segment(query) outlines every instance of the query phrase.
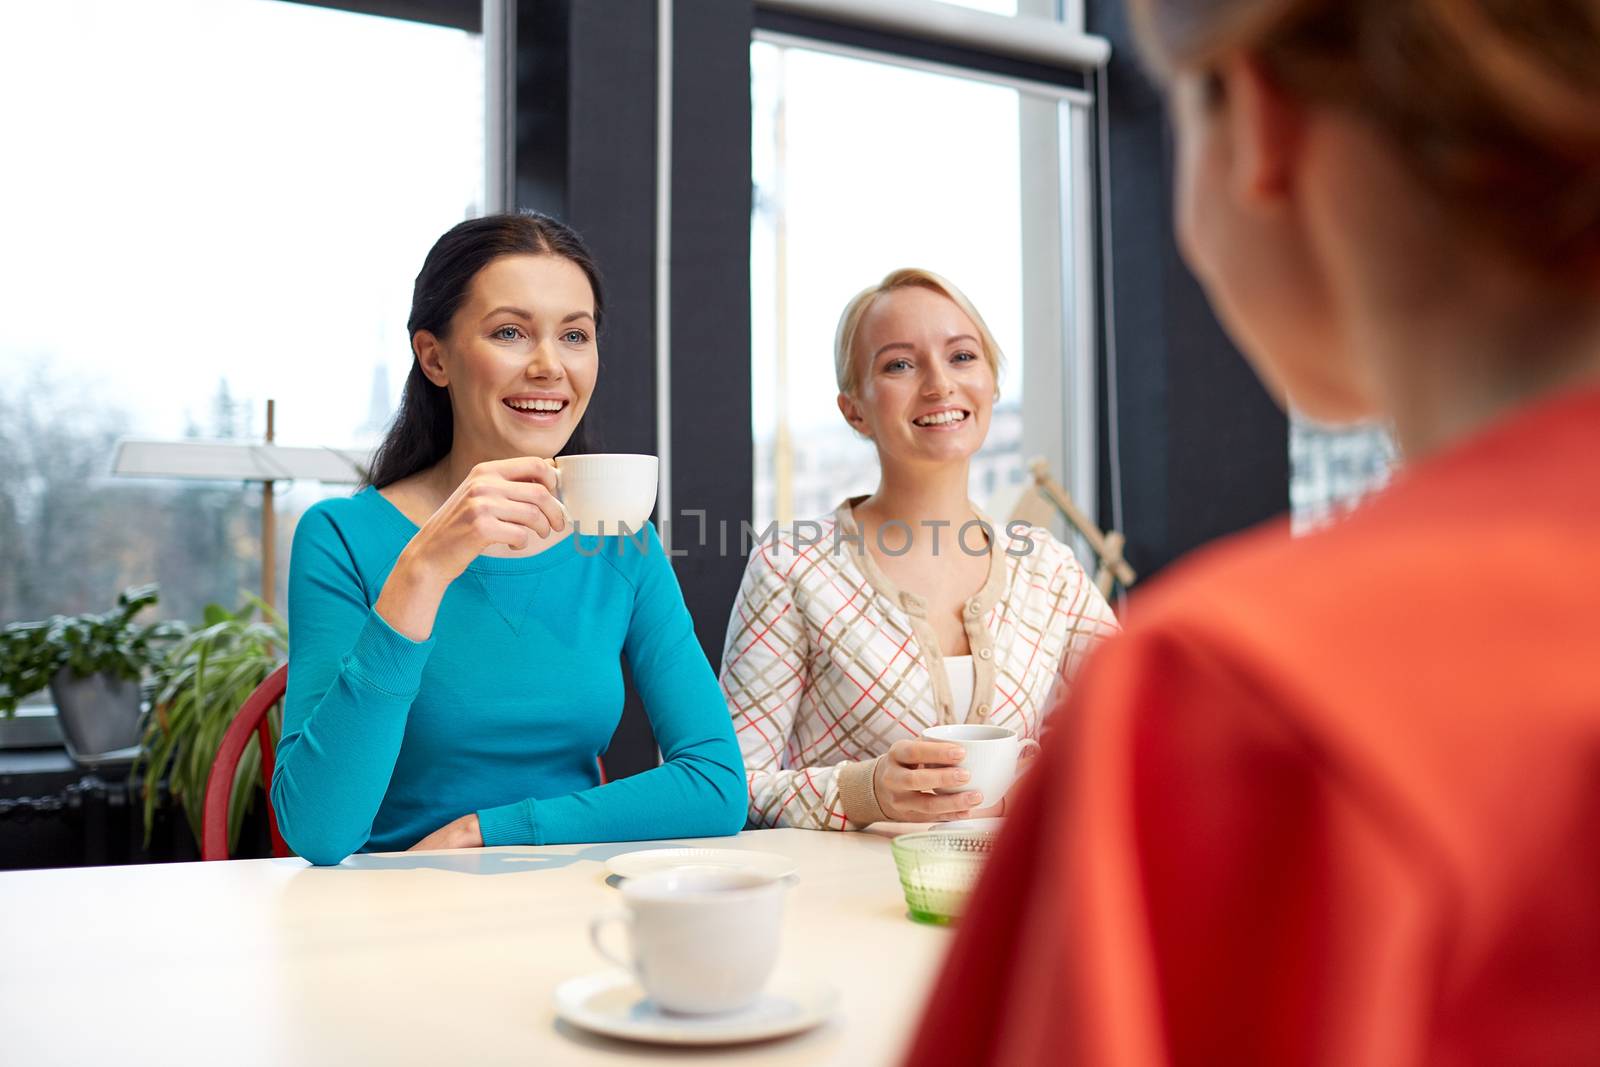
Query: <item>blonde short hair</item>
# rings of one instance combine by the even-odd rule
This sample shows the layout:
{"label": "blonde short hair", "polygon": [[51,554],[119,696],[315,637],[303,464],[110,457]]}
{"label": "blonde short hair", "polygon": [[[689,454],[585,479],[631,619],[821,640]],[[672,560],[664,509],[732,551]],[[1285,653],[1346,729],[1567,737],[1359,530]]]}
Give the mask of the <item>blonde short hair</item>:
{"label": "blonde short hair", "polygon": [[996,384],[996,397],[1004,363],[1002,352],[983,318],[963,292],[949,281],[930,271],[918,268],[902,268],[890,272],[877,284],[864,289],[849,301],[842,312],[836,332],[835,347],[836,378],[840,392],[850,396],[857,396],[862,368],[852,354],[862,320],[879,297],[896,290],[910,288],[924,288],[945,296],[969,317],[977,329],[984,357],[993,372]]}

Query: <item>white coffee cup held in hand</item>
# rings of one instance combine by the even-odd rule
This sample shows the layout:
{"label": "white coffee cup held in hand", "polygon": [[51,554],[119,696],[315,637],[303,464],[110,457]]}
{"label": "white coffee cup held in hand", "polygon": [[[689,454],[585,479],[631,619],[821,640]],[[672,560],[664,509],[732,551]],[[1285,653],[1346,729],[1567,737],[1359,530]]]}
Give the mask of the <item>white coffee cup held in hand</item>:
{"label": "white coffee cup held in hand", "polygon": [[971,779],[964,785],[938,788],[934,791],[943,795],[972,791],[980,793],[986,807],[1000,802],[1016,779],[1019,760],[1024,747],[1038,748],[1038,741],[1022,738],[1012,729],[991,725],[954,724],[931,727],[922,736],[927,739],[958,744],[965,751],[965,757],[956,765],[968,771]]}
{"label": "white coffee cup held in hand", "polygon": [[[658,1008],[684,1014],[707,1014],[736,1011],[756,1001],[771,973],[778,953],[785,882],[745,872],[685,867],[625,881],[620,888],[629,912],[598,917],[590,923],[591,942],[601,955],[632,973]],[[602,943],[601,932],[612,921],[628,926],[631,959],[614,954]]]}
{"label": "white coffee cup held in hand", "polygon": [[656,456],[629,454],[582,454],[557,457],[554,461],[559,473],[560,482],[558,495],[577,532],[586,535],[625,535],[637,533],[643,527],[656,504],[659,462]]}

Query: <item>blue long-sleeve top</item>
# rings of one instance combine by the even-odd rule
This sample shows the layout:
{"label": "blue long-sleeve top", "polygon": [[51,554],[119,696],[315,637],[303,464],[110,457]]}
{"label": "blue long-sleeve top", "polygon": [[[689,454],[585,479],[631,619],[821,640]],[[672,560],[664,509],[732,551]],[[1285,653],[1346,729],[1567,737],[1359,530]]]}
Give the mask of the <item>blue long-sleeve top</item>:
{"label": "blue long-sleeve top", "polygon": [[[537,555],[523,558],[478,557],[445,591],[430,638],[415,642],[395,631],[373,608],[390,570],[418,528],[373,488],[346,498],[321,501],[302,515],[295,532],[289,581],[290,659],[283,728],[271,793],[281,832],[293,851],[316,864],[332,864],[357,851],[403,850],[462,814],[477,812],[485,845],[536,844],[726,835],[743,828],[747,803],[743,762],[717,680],[697,640],[668,558],[651,526],[640,538],[571,536]],[[664,760],[642,774],[601,785],[597,762],[620,720],[624,696],[621,662],[625,654]]]}

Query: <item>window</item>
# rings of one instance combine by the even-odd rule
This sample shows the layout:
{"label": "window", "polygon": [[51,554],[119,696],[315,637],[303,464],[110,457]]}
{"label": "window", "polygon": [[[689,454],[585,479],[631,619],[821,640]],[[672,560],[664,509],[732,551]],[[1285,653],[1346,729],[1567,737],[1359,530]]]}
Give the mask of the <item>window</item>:
{"label": "window", "polygon": [[[0,7],[0,38],[19,43],[0,70],[0,95],[30,106],[0,109],[0,136],[12,161],[0,216],[7,247],[0,271],[9,311],[0,323],[0,622],[107,607],[121,586],[157,579],[163,587],[163,615],[195,619],[206,601],[236,602],[259,582],[258,496],[236,485],[109,478],[111,443],[121,434],[153,438],[260,436],[266,399],[276,399],[279,443],[343,447],[373,445],[396,400],[410,361],[405,325],[412,281],[431,242],[450,225],[479,212],[483,197],[483,59],[477,34],[273,0],[62,0]],[[323,491],[313,484],[280,492],[279,550],[286,555],[294,517]]]}
{"label": "window", "polygon": [[944,3],[992,14],[1011,16],[1023,15],[1064,21],[1081,28],[1084,3],[1080,0],[939,0]]}
{"label": "window", "polygon": [[847,495],[872,491],[878,476],[873,447],[850,431],[837,410],[832,348],[838,316],[849,298],[896,267],[921,266],[949,278],[973,300],[998,340],[1008,363],[987,442],[972,468],[971,496],[993,512],[1008,511],[1007,498],[1026,478],[1026,461],[1040,455],[1092,511],[1094,490],[1091,265],[1088,260],[1087,118],[1083,95],[774,34],[759,34],[751,51],[754,195],[752,225],[752,412],[755,437],[754,516],[757,526],[827,514]]}
{"label": "window", "polygon": [[1018,11],[1018,0],[941,0],[941,2],[995,14],[1006,15],[1016,15]]}
{"label": "window", "polygon": [[1291,416],[1289,422],[1291,526],[1295,533],[1305,533],[1320,528],[1354,509],[1364,498],[1386,486],[1398,461],[1398,454],[1390,431],[1384,426],[1370,424],[1346,427],[1323,426],[1300,416]]}

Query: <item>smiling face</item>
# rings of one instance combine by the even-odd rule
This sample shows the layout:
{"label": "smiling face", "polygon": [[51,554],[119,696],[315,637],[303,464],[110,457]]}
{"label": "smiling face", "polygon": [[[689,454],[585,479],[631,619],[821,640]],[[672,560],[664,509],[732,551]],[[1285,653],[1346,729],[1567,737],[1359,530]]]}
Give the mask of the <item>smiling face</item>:
{"label": "smiling face", "polygon": [[978,327],[953,301],[936,291],[918,285],[891,290],[877,297],[862,317],[851,352],[859,383],[854,396],[842,392],[837,400],[848,423],[876,443],[881,462],[932,465],[965,462],[981,447],[987,432],[996,391],[996,376],[983,348]]}
{"label": "smiling face", "polygon": [[567,442],[583,416],[595,385],[598,367],[594,294],[584,271],[566,258],[547,255],[508,255],[492,261],[476,275],[444,338],[422,330],[412,339],[417,357],[430,382],[448,388],[454,423],[454,451],[479,461],[517,456],[553,457]]}

